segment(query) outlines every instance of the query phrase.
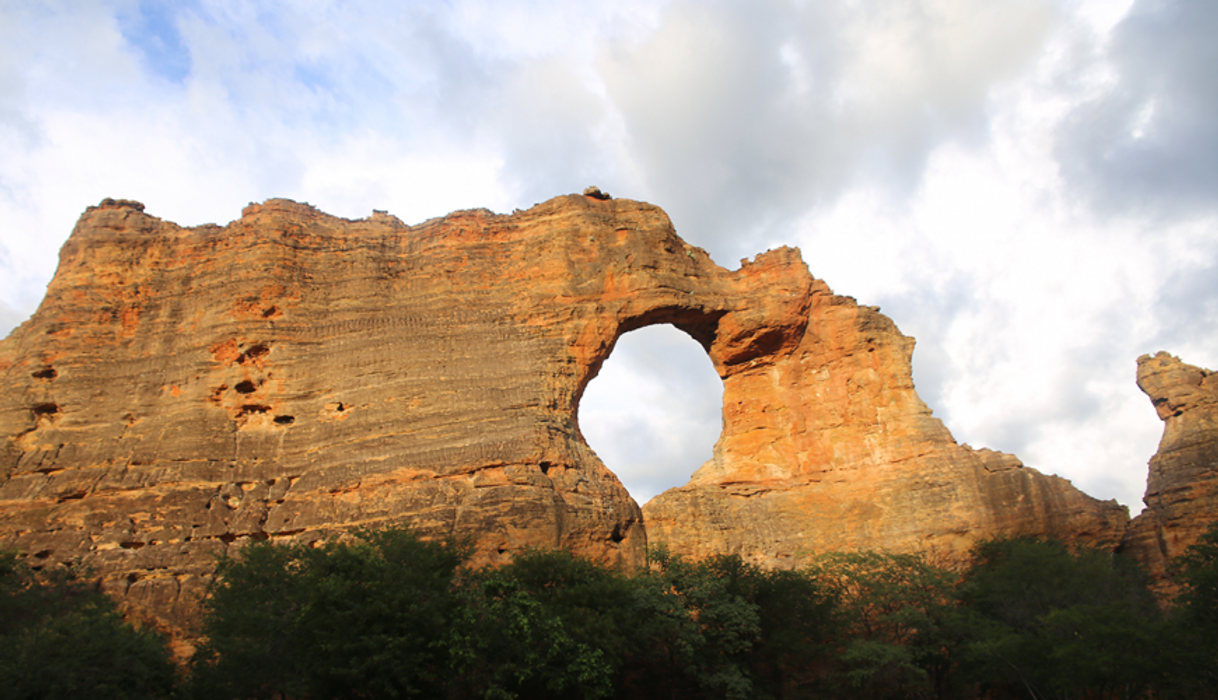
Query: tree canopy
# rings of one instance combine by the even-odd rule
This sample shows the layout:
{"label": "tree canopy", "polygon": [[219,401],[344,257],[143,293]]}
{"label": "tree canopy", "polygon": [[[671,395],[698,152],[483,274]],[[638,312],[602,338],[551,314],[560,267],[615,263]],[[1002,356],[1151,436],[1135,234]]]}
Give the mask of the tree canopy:
{"label": "tree canopy", "polygon": [[466,543],[424,540],[407,527],[360,531],[314,545],[253,543],[220,562],[204,609],[201,646],[178,677],[161,638],[125,624],[111,602],[78,570],[36,575],[13,552],[0,556],[0,635],[8,649],[0,661],[0,698],[290,698],[300,700],[360,698],[529,699],[663,698],[667,700],[827,698],[831,699],[1012,698],[1179,698],[1201,700],[1218,698],[1218,525],[1174,563],[1182,594],[1166,609],[1149,592],[1140,569],[1116,553],[1072,549],[1051,540],[1016,538],[981,543],[963,571],[936,567],[923,555],[862,552],[827,554],[800,571],[767,570],[730,555],[693,562],[657,546],[646,569],[624,571],[562,551],[528,550],[499,568],[472,569]]}
{"label": "tree canopy", "polygon": [[0,697],[15,700],[54,700],[85,697],[106,700],[169,698],[178,679],[164,638],[152,631],[138,629],[125,622],[110,597],[102,593],[85,572],[75,566],[42,574],[25,565],[15,551],[0,551],[0,643],[5,651],[0,656]]}

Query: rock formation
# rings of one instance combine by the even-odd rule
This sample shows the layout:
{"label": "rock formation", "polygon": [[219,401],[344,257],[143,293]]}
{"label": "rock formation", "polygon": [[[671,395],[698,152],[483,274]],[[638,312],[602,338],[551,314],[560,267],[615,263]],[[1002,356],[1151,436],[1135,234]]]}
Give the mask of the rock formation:
{"label": "rock formation", "polygon": [[645,560],[641,510],[583,441],[575,419],[580,395],[624,331],[669,322],[703,345],[725,383],[724,430],[713,458],[686,487],[659,496],[647,509],[652,536],[689,555],[734,552],[771,565],[789,565],[813,551],[855,546],[960,552],[978,538],[1001,533],[1045,534],[1092,543],[1116,543],[1128,519],[1122,506],[1089,498],[1063,480],[1022,467],[1014,457],[960,446],[917,396],[909,374],[913,342],[876,310],[837,295],[809,274],[796,249],[778,248],[729,272],[677,237],[666,215],[656,206],[601,196],[564,196],[510,216],[467,210],[411,227],[384,213],[347,221],[283,199],[250,206],[230,225],[184,228],[148,215],[136,202],[107,200],[85,212],[61,252],[60,266],[37,313],[0,344],[0,546],[19,548],[43,565],[77,559],[94,568],[127,608],[172,630],[187,627],[218,553],[252,540],[310,541],[346,527],[408,521],[429,535],[471,535],[481,563],[493,563],[527,546],[561,547],[630,567]]}
{"label": "rock formation", "polygon": [[1148,482],[1144,498],[1146,509],[1131,522],[1122,547],[1133,554],[1146,565],[1153,579],[1165,581],[1170,560],[1179,555],[1218,519],[1218,374],[1186,364],[1163,351],[1153,356],[1145,355],[1138,359],[1137,384],[1151,400],[1164,424],[1164,431],[1157,452],[1150,461]]}
{"label": "rock formation", "polygon": [[977,541],[1000,535],[1050,536],[1079,544],[1112,547],[1119,541],[1129,515],[1116,501],[1100,502],[1080,492],[1063,479],[1026,468],[1012,455],[958,445],[916,394],[911,377],[912,339],[902,335],[888,318],[814,282],[806,325],[783,351],[731,365],[718,365],[724,384],[724,430],[711,458],[686,485],[658,495],[644,507],[648,536],[679,552],[700,556],[729,552],[769,566],[798,566],[806,557],[824,552],[882,547],[902,551],[928,550],[951,560],[961,560]]}

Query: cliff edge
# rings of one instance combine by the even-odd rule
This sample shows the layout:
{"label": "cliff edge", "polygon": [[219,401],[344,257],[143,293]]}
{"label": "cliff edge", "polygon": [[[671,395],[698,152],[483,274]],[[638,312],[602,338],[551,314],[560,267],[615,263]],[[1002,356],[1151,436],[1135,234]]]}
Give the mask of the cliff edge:
{"label": "cliff edge", "polygon": [[[889,319],[813,278],[795,249],[770,250],[730,272],[678,237],[664,211],[647,203],[569,194],[511,215],[465,210],[412,227],[381,211],[360,220],[340,219],[286,199],[251,205],[230,225],[185,228],[150,215],[136,202],[109,199],[85,212],[62,249],[58,270],[38,311],[0,344],[0,546],[20,548],[39,567],[75,560],[93,568],[129,611],[185,637],[218,555],[252,540],[312,541],[347,528],[408,521],[427,536],[470,536],[477,542],[476,563],[496,563],[527,547],[559,547],[624,566],[642,565],[648,536],[690,556],[732,552],[771,566],[790,566],[812,552],[855,547],[964,553],[979,537],[1031,533],[1112,547],[1125,531],[1126,509],[1090,498],[1062,479],[1037,473],[1011,456],[959,446],[915,393],[909,368],[913,344]],[[684,487],[655,498],[645,514],[581,438],[577,422],[578,400],[622,333],[659,322],[673,324],[702,344],[724,382],[724,430],[711,461]]]}
{"label": "cliff edge", "polygon": [[1138,359],[1137,384],[1150,399],[1165,427],[1157,452],[1150,460],[1147,487],[1144,498],[1145,510],[1131,522],[1122,546],[1145,564],[1153,579],[1165,582],[1170,561],[1198,539],[1218,518],[1218,376],[1214,372],[1187,364],[1163,351],[1152,356],[1144,355]]}

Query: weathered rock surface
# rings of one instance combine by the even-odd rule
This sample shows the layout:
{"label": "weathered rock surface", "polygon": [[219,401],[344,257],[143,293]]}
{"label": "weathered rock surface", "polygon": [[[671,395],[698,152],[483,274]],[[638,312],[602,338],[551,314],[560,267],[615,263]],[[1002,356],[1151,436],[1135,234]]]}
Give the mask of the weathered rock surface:
{"label": "weathered rock surface", "polygon": [[1168,353],[1160,352],[1154,356],[1144,355],[1138,359],[1137,384],[1151,400],[1165,428],[1157,451],[1150,461],[1148,482],[1144,498],[1145,510],[1131,522],[1122,546],[1144,562],[1153,578],[1163,582],[1168,574],[1169,562],[1197,540],[1218,518],[1218,375],[1211,371],[1186,364]]}
{"label": "weathered rock surface", "polygon": [[217,553],[251,540],[311,540],[345,527],[408,520],[430,535],[473,535],[481,562],[495,562],[527,546],[561,547],[627,566],[643,562],[646,541],[639,507],[581,439],[575,418],[579,397],[622,333],[646,325],[670,322],[703,344],[725,383],[724,431],[712,459],[687,486],[659,496],[647,509],[652,536],[689,555],[735,552],[768,564],[789,565],[808,552],[853,547],[962,551],[978,538],[1000,533],[1046,534],[1094,543],[1117,542],[1127,518],[1123,507],[1089,498],[1063,480],[1025,468],[1012,456],[960,447],[916,395],[909,374],[913,342],[877,311],[840,296],[812,277],[795,249],[772,250],[730,272],[678,238],[664,212],[646,203],[572,194],[509,216],[469,210],[411,227],[384,213],[352,222],[283,199],[250,206],[230,225],[184,228],[145,214],[139,203],[109,200],[85,212],[62,251],[59,269],[38,312],[0,344],[0,546],[19,548],[44,565],[78,558],[96,569],[129,609],[178,631],[188,625]]}
{"label": "weathered rock surface", "polygon": [[728,552],[771,566],[797,566],[809,556],[829,551],[875,548],[930,551],[947,560],[961,560],[976,541],[1002,534],[1047,536],[1087,545],[1112,547],[1119,541],[1128,519],[1127,510],[1113,501],[1100,502],[1073,488],[1066,480],[1025,468],[1015,456],[958,445],[917,395],[912,382],[911,357],[914,343],[876,309],[833,294],[817,281],[810,296],[807,325],[779,352],[719,368],[724,380],[724,430],[711,458],[685,486],[662,492],[644,507],[649,539],[696,556]]}

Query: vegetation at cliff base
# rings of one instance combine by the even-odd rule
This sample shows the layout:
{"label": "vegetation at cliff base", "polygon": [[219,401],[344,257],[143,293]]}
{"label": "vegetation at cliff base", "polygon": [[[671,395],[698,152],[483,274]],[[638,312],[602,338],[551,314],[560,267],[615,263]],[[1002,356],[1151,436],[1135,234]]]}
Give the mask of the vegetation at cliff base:
{"label": "vegetation at cliff base", "polygon": [[0,698],[16,700],[65,700],[78,698],[128,700],[171,697],[177,678],[165,640],[154,632],[136,629],[122,619],[111,598],[100,592],[85,574],[73,568],[42,576],[21,562],[15,551],[0,551],[0,660]]}
{"label": "vegetation at cliff base", "polygon": [[1176,579],[1182,586],[1182,591],[1177,600],[1169,625],[1168,644],[1163,653],[1169,688],[1186,693],[1197,693],[1198,697],[1218,697],[1218,522],[1215,522],[1204,535],[1181,556],[1175,560]]}
{"label": "vegetation at cliff base", "polygon": [[1218,530],[1217,526],[1174,563],[1181,594],[1166,610],[1149,594],[1142,572],[1118,554],[1071,550],[1057,542],[1020,538],[981,543],[963,572],[937,567],[921,555],[866,552],[827,554],[800,571],[769,571],[728,555],[695,562],[656,548],[646,569],[629,573],[561,551],[530,550],[500,568],[470,569],[467,543],[423,540],[409,529],[364,530],[315,546],[254,543],[220,563],[199,630],[205,638],[177,685],[162,640],[123,624],[107,598],[72,576],[37,580],[11,554],[2,560],[3,697],[153,697],[337,699],[341,698],[548,699],[638,698],[691,699],[1044,699],[1218,698]]}
{"label": "vegetation at cliff base", "polygon": [[976,550],[973,565],[958,588],[961,637],[958,644],[960,668],[966,679],[1010,697],[1083,697],[1116,698],[1139,697],[1158,684],[1156,660],[1150,651],[1164,631],[1158,605],[1146,587],[1142,572],[1120,556],[1098,551],[1071,552],[1056,542],[1019,539],[985,542]]}

